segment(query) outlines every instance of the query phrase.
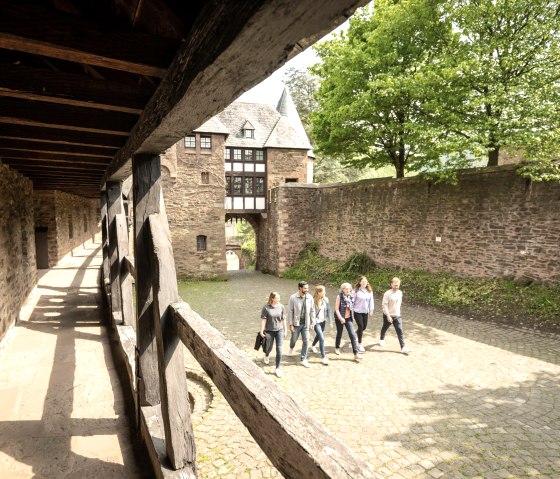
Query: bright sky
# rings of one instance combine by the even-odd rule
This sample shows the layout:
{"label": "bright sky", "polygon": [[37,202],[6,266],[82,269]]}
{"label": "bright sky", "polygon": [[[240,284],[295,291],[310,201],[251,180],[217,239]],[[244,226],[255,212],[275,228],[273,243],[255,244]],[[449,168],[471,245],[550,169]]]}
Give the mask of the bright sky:
{"label": "bright sky", "polygon": [[[292,68],[299,69],[304,69],[319,61],[312,47],[310,47],[286,63],[279,69],[266,79],[239,97],[236,101],[277,105],[284,87],[283,80],[284,75],[287,69]],[[317,43],[325,40],[331,38],[334,33],[348,28],[349,22],[347,21],[321,39]]]}

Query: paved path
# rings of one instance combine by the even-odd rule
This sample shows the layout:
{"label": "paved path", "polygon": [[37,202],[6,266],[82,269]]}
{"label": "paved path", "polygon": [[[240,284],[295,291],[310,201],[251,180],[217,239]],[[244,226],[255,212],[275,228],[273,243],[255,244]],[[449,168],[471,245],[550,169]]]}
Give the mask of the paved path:
{"label": "paved path", "polygon": [[0,479],[41,479],[92,479],[143,478],[133,453],[120,385],[112,360],[107,333],[101,323],[102,317],[97,279],[100,265],[99,244],[90,244],[74,256],[63,259],[55,269],[44,270],[24,312],[24,317],[10,333],[0,352]]}
{"label": "paved path", "polygon": [[[299,365],[299,355],[283,359],[284,377],[275,380],[333,434],[384,478],[523,478],[527,477],[560,478],[560,338],[542,334],[472,321],[407,306],[405,297],[403,312],[407,342],[413,351],[408,357],[400,353],[394,329],[389,331],[384,349],[377,346],[377,336],[381,323],[379,311],[371,319],[364,343],[367,349],[361,364],[354,364],[348,345],[340,356],[334,356],[334,331],[326,330],[330,366],[321,366],[319,355],[310,354],[311,369],[306,369]],[[280,476],[267,460],[219,393],[214,390],[210,410],[196,415],[194,420],[200,478],[264,478]],[[273,376],[274,366],[263,366],[262,357],[251,348],[257,326],[254,308],[239,293],[225,300],[229,309],[235,308],[235,302],[245,303],[246,314],[232,314],[220,320],[214,311],[207,314],[210,320],[263,368],[264,373]],[[270,280],[263,275],[262,280],[244,283],[244,277],[234,278],[230,285],[211,287],[248,291],[256,298],[266,297],[254,284]],[[193,284],[192,305],[204,316],[205,295]],[[282,303],[287,304],[286,281],[278,279],[273,288],[282,292]],[[187,354],[187,367],[196,372],[197,366]],[[228,291],[220,291],[224,299]],[[328,294],[334,299],[334,289]]]}

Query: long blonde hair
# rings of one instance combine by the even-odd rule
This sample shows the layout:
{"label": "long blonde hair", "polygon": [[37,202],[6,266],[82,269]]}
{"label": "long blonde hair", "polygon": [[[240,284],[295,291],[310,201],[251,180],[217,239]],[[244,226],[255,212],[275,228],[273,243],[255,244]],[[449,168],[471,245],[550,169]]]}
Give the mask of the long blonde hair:
{"label": "long blonde hair", "polygon": [[276,296],[281,296],[276,291],[272,291],[269,296],[268,300],[268,304],[271,305],[273,304],[273,301]]}
{"label": "long blonde hair", "polygon": [[320,302],[322,298],[318,297],[321,292],[325,293],[325,287],[322,285],[316,285],[315,288],[313,296],[315,303],[316,306],[320,306]]}

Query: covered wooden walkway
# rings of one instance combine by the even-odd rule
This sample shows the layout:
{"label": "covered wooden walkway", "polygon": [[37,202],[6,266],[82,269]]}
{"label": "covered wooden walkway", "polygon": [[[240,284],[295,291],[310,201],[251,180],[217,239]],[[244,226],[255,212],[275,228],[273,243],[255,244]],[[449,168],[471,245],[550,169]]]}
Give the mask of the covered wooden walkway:
{"label": "covered wooden walkway", "polygon": [[22,313],[22,319],[12,330],[7,342],[0,351],[0,477],[13,479],[34,477],[41,478],[144,478],[141,454],[134,454],[130,422],[126,416],[122,390],[112,359],[107,331],[104,325],[98,277],[100,272],[101,256],[100,244],[90,243],[49,270],[41,270],[39,282]]}

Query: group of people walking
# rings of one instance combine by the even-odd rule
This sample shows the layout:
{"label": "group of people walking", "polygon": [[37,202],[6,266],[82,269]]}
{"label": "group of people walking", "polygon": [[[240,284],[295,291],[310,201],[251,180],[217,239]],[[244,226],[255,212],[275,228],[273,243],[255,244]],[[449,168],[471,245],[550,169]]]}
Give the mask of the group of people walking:
{"label": "group of people walking", "polygon": [[[368,317],[374,313],[374,300],[372,288],[365,276],[360,276],[354,287],[349,283],[343,283],[337,296],[333,310],[327,297],[325,287],[321,285],[316,285],[312,296],[309,292],[309,284],[305,281],[298,282],[298,291],[290,296],[286,310],[280,302],[280,294],[274,291],[270,293],[267,304],[262,308],[260,334],[267,338],[264,359],[264,363],[268,365],[270,361],[269,355],[276,344],[275,373],[278,378],[282,376],[281,362],[284,338],[290,329],[291,333],[289,349],[291,356],[301,334],[302,340],[300,363],[307,368],[311,367],[307,359],[310,331],[315,331],[315,336],[311,344],[312,352],[321,354],[323,366],[330,364],[325,349],[325,328],[328,321],[332,328],[333,322],[336,326],[335,355],[341,355],[340,347],[344,330],[346,329],[351,343],[354,361],[359,362],[365,349],[362,343],[364,330],[368,327]],[[387,330],[393,324],[399,341],[402,353],[408,354],[411,350],[405,345],[400,308],[402,301],[402,293],[400,289],[400,279],[395,277],[391,282],[391,289],[385,292],[382,302],[383,322],[378,345],[383,347]]]}

